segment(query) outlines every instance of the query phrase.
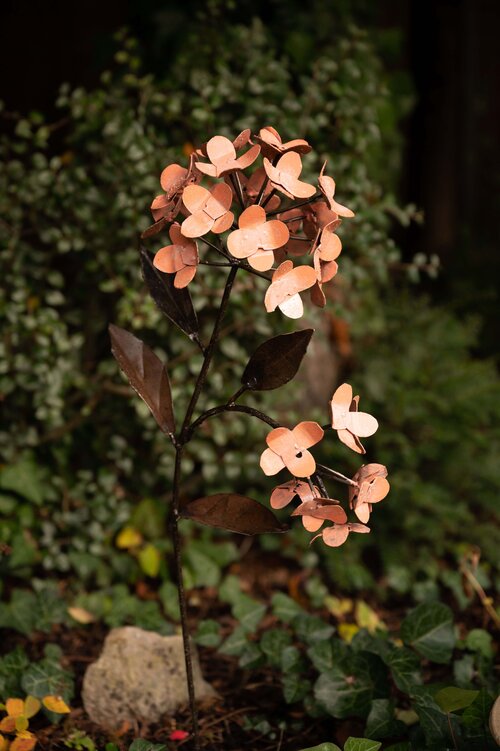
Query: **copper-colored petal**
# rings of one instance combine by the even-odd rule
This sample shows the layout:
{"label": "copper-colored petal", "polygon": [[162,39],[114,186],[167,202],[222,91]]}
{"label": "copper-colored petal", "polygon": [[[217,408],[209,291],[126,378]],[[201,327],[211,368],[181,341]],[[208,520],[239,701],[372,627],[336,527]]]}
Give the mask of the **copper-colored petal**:
{"label": "copper-colored petal", "polygon": [[293,439],[297,445],[303,448],[309,448],[321,441],[324,436],[324,431],[318,423],[313,421],[303,421],[296,426],[292,431]]}
{"label": "copper-colored petal", "polygon": [[[314,269],[308,266],[301,266],[294,268],[291,261],[285,261],[275,272],[272,283],[266,292],[265,301],[265,305],[268,312],[272,312],[278,305],[283,311],[282,304],[297,293],[313,286],[316,281],[316,275]],[[302,305],[295,300],[287,306],[288,314]]]}
{"label": "copper-colored petal", "polygon": [[315,532],[320,529],[324,522],[324,520],[305,515],[302,518],[302,523],[305,529],[310,532]]}
{"label": "copper-colored petal", "polygon": [[[314,186],[294,178],[294,177],[287,174],[282,174],[281,183],[284,188],[296,198],[310,198],[315,194],[316,190]],[[295,154],[295,152],[289,152],[289,154]]]}
{"label": "copper-colored petal", "polygon": [[278,220],[272,220],[267,222],[261,229],[259,233],[259,247],[266,250],[271,250],[276,249],[285,245],[289,238],[289,230],[286,224]]}
{"label": "copper-colored petal", "polygon": [[312,491],[308,482],[298,481],[296,483],[296,493],[299,497],[303,503],[321,497],[321,495],[318,487],[314,485],[312,487]]}
{"label": "copper-colored petal", "polygon": [[[280,158],[276,166],[277,170],[281,175],[285,174],[293,178],[297,179],[302,171],[302,162],[299,154],[292,152],[288,152]],[[316,191],[313,188],[313,193]]]}
{"label": "copper-colored petal", "polygon": [[193,279],[196,274],[197,270],[196,264],[191,266],[186,266],[182,269],[178,271],[175,277],[174,282],[174,287],[181,289],[186,287]]}
{"label": "copper-colored petal", "polygon": [[181,226],[182,232],[183,235],[188,238],[193,238],[200,237],[212,229],[214,222],[212,218],[204,211],[197,211],[185,219]]}
{"label": "copper-colored petal", "polygon": [[342,244],[340,238],[335,234],[329,230],[327,225],[322,232],[320,244],[318,248],[320,259],[325,262],[332,261],[336,259],[340,255],[342,248]]}
{"label": "copper-colored petal", "polygon": [[245,209],[240,216],[238,222],[239,229],[253,228],[263,224],[266,222],[266,213],[263,207],[256,205],[252,205]]}
{"label": "copper-colored petal", "polygon": [[203,208],[210,197],[210,192],[202,186],[198,185],[189,185],[184,188],[182,195],[182,199],[185,206],[190,213],[194,213],[199,211]]}
{"label": "copper-colored petal", "polygon": [[350,531],[347,524],[343,524],[325,528],[322,533],[323,540],[326,545],[332,547],[339,547],[346,541]]}
{"label": "copper-colored petal", "polygon": [[315,285],[311,289],[311,295],[310,293],[312,303],[318,307],[323,308],[326,304],[326,298],[324,293],[322,289],[322,285],[317,281]]}
{"label": "copper-colored petal", "polygon": [[154,266],[164,273],[174,273],[179,271],[184,268],[185,264],[182,255],[182,247],[172,245],[160,248],[155,255],[153,261]]}
{"label": "copper-colored petal", "polygon": [[365,525],[363,524],[353,523],[349,523],[348,525],[350,532],[360,533],[365,534],[370,533],[370,529]]}
{"label": "copper-colored petal", "polygon": [[296,494],[296,481],[292,480],[273,489],[270,500],[270,504],[272,508],[277,509],[283,508],[289,504]]}
{"label": "copper-colored petal", "polygon": [[283,456],[283,460],[290,473],[297,477],[310,477],[316,470],[316,463],[311,453],[306,449],[297,453],[296,450],[284,453]]}
{"label": "copper-colored petal", "polygon": [[303,139],[293,139],[293,140],[286,142],[282,144],[282,151],[294,151],[300,154],[306,154],[310,152],[312,148],[308,142]]}
{"label": "copper-colored petal", "polygon": [[162,172],[160,178],[160,183],[163,190],[167,195],[170,198],[182,188],[188,176],[188,170],[180,165],[175,163],[167,166]]}
{"label": "copper-colored petal", "polygon": [[342,506],[335,504],[322,503],[319,499],[318,501],[303,503],[294,510],[291,516],[302,515],[308,515],[314,518],[325,520],[341,524],[345,524],[347,521],[347,516]]}
{"label": "copper-colored petal", "polygon": [[173,246],[174,245],[184,245],[184,243],[189,242],[182,234],[180,225],[177,221],[170,226],[169,231],[169,235]]}
{"label": "copper-colored petal", "polygon": [[213,225],[212,231],[217,234],[222,233],[226,231],[232,226],[234,219],[234,215],[231,211],[227,211],[227,212],[216,220]]}
{"label": "copper-colored petal", "polygon": [[275,259],[274,254],[272,250],[260,250],[251,255],[249,259],[249,265],[256,270],[264,272],[269,270],[273,267]]}
{"label": "copper-colored petal", "polygon": [[362,454],[367,453],[363,446],[357,437],[352,433],[348,430],[344,429],[338,429],[337,432],[339,439],[347,446],[357,453]]}
{"label": "copper-colored petal", "polygon": [[233,195],[231,188],[226,183],[222,182],[223,183],[217,183],[212,189],[204,207],[207,214],[215,220],[219,218],[225,214],[231,206]]}
{"label": "copper-colored petal", "polygon": [[345,421],[344,426],[357,436],[366,437],[373,435],[378,430],[378,421],[370,414],[362,412],[348,412],[345,416]]}
{"label": "copper-colored petal", "polygon": [[196,166],[199,171],[204,174],[210,177],[214,178],[219,176],[220,172],[217,166],[211,163],[196,162]]}
{"label": "copper-colored petal", "polygon": [[214,165],[223,165],[236,159],[236,151],[232,142],[227,138],[223,136],[214,136],[207,142],[206,147],[207,156]]}
{"label": "copper-colored petal", "polygon": [[269,448],[265,449],[261,456],[260,460],[260,464],[261,468],[266,475],[269,476],[276,474],[286,466],[281,458],[281,457]]}
{"label": "copper-colored petal", "polygon": [[360,522],[366,523],[370,520],[371,510],[370,504],[362,502],[356,505],[354,512]]}
{"label": "copper-colored petal", "polygon": [[297,293],[279,304],[279,308],[283,314],[292,319],[297,319],[301,318],[304,312],[303,303],[301,298],[299,294]]}
{"label": "copper-colored petal", "polygon": [[239,157],[236,161],[236,163],[241,170],[245,169],[255,162],[258,157],[260,153],[260,145],[253,145],[249,150]]}
{"label": "copper-colored petal", "polygon": [[370,504],[377,503],[384,499],[388,494],[390,490],[390,483],[383,477],[378,476],[373,478],[370,482],[362,482],[359,492],[358,497],[360,503],[368,503]]}
{"label": "copper-colored petal", "polygon": [[266,437],[266,443],[274,452],[280,455],[289,450],[294,450],[294,443],[292,431],[284,427],[279,427],[270,431]]}
{"label": "copper-colored petal", "polygon": [[236,152],[242,149],[250,140],[251,135],[251,131],[248,127],[240,133],[233,141],[233,145],[236,151]]}
{"label": "copper-colored petal", "polygon": [[348,412],[352,401],[352,388],[349,384],[345,383],[336,389],[332,397],[330,404],[332,412],[332,427],[336,429],[345,427],[345,416]]}

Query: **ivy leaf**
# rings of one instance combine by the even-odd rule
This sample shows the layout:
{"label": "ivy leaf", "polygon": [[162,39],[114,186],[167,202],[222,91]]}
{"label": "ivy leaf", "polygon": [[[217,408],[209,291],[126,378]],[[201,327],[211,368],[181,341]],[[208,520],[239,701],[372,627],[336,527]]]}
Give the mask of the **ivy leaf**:
{"label": "ivy leaf", "polygon": [[344,751],[378,751],[382,744],[377,741],[366,739],[351,737],[347,739],[344,747]]}
{"label": "ivy leaf", "polygon": [[218,647],[221,641],[220,624],[216,621],[212,619],[208,619],[200,622],[196,633],[194,639],[197,644],[206,647],[210,647],[214,648]]}
{"label": "ivy leaf", "polygon": [[148,406],[161,429],[166,433],[172,436],[175,432],[175,423],[169,378],[165,365],[149,347],[142,341],[129,332],[112,324],[109,327],[112,353],[121,369],[125,374],[133,388]]}
{"label": "ivy leaf", "polygon": [[432,747],[439,742],[441,747],[446,748],[456,745],[456,741],[461,735],[459,721],[457,716],[443,712],[433,697],[428,687],[415,687],[412,692],[412,698],[414,702],[414,707],[416,712],[419,717],[421,726],[425,736],[428,746]]}
{"label": "ivy leaf", "polygon": [[334,717],[341,719],[351,716],[364,717],[368,715],[372,700],[380,689],[385,689],[383,676],[379,674],[379,668],[380,660],[374,655],[366,653],[363,654],[350,654],[330,670],[320,675],[315,685],[315,697],[321,706]]}
{"label": "ivy leaf", "polygon": [[406,693],[410,693],[412,687],[422,683],[422,678],[420,672],[420,663],[416,654],[403,646],[402,648],[395,648],[383,659],[391,671],[392,677],[398,689]]}
{"label": "ivy leaf", "polygon": [[269,533],[283,533],[287,528],[279,523],[271,511],[253,499],[235,494],[223,493],[204,497],[187,503],[181,510],[181,516],[205,525],[224,529],[241,534],[250,535]]}
{"label": "ivy leaf", "polygon": [[135,739],[129,747],[129,751],[167,751],[166,745],[162,744],[155,744],[145,739],[139,739]]}
{"label": "ivy leaf", "polygon": [[148,576],[154,578],[158,576],[161,563],[161,557],[159,551],[152,543],[148,543],[138,552],[138,560],[141,570]]}
{"label": "ivy leaf", "polygon": [[376,699],[372,702],[364,733],[372,739],[381,739],[400,734],[397,731],[400,725],[404,730],[404,725],[396,721],[394,717],[394,704],[388,699]]}
{"label": "ivy leaf", "polygon": [[480,691],[453,687],[449,687],[442,689],[435,694],[434,699],[443,712],[452,712],[466,708],[471,705],[478,695]]}
{"label": "ivy leaf", "polygon": [[73,678],[72,674],[62,668],[56,660],[51,657],[47,657],[36,663],[31,664],[26,670],[22,678],[22,688],[28,694],[40,699],[50,695],[61,696],[65,701],[69,701],[73,695]]}
{"label": "ivy leaf", "polygon": [[140,251],[141,267],[144,280],[150,294],[157,306],[168,318],[194,341],[199,342],[199,329],[197,317],[194,310],[190,294],[187,288],[180,289],[174,288],[173,275],[163,273],[156,269],[145,247],[141,245]]}
{"label": "ivy leaf", "polygon": [[301,751],[342,751],[337,745],[330,743],[323,743],[314,747],[310,747],[306,749],[302,749]]}
{"label": "ivy leaf", "polygon": [[[487,690],[483,688],[470,706],[466,708],[462,715],[462,723],[464,730],[464,734],[470,743],[472,748],[482,749],[495,748],[489,735],[488,728],[498,744],[500,740],[499,726],[498,719],[498,712],[492,711],[493,701]],[[500,703],[498,698],[495,703],[496,708]]]}
{"label": "ivy leaf", "polygon": [[289,382],[296,374],[306,351],[314,330],[308,329],[274,337],[261,344],[252,355],[243,373],[241,383],[251,390],[273,390]]}
{"label": "ivy leaf", "polygon": [[451,609],[442,603],[434,602],[424,602],[409,613],[403,622],[401,628],[401,636],[404,642],[414,648],[419,654],[436,663],[449,663],[456,643],[456,638],[453,625],[453,615]]}

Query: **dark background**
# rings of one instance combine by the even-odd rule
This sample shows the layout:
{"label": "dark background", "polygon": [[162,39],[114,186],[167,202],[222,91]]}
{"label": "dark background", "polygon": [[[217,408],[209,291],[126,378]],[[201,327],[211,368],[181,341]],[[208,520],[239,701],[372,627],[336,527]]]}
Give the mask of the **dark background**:
{"label": "dark background", "polygon": [[[349,3],[341,0],[325,6],[325,29],[310,29],[311,46],[317,34],[328,35],[328,20],[347,12],[376,33],[398,29],[403,43],[387,65],[410,73],[417,99],[409,119],[403,125],[406,146],[399,197],[402,201],[415,203],[426,214],[423,226],[415,226],[399,238],[406,256],[419,252],[438,254],[444,267],[439,282],[429,287],[433,296],[452,305],[460,314],[477,313],[485,320],[477,344],[478,354],[498,354],[496,328],[500,247],[497,215],[500,204],[500,67],[498,55],[498,30],[500,26],[500,3],[496,0],[407,0],[372,3],[360,0]],[[0,95],[8,110],[28,112],[36,108],[50,114],[61,82],[68,81],[73,85],[93,86],[114,53],[113,32],[126,25],[139,40],[148,67],[164,74],[175,51],[182,45],[184,28],[204,4],[191,0],[181,4],[162,0],[86,0],[80,3],[4,0],[0,5],[0,67],[3,77]],[[252,14],[285,32],[298,23],[307,23],[301,3],[276,1],[269,3],[239,3],[227,12],[227,22],[244,22]]]}

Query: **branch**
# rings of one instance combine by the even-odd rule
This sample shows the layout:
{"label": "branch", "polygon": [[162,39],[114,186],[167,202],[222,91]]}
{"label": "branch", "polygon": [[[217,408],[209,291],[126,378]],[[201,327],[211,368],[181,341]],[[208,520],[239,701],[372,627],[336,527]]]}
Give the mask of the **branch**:
{"label": "branch", "polygon": [[272,212],[268,212],[267,217],[272,216],[292,210],[312,203],[316,201],[321,198],[322,194],[321,193],[317,193],[309,199],[293,204],[285,208],[280,208]]}

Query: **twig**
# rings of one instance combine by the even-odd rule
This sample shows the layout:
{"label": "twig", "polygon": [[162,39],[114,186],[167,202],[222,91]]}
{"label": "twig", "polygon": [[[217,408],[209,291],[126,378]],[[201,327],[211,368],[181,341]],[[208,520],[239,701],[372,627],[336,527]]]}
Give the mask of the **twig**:
{"label": "twig", "polygon": [[357,487],[357,483],[352,480],[344,475],[321,464],[316,464],[316,473],[327,477],[331,477],[345,484]]}
{"label": "twig", "polygon": [[271,212],[268,212],[267,217],[272,216],[277,214],[286,212],[314,202],[321,198],[322,193],[317,193],[309,199],[293,204],[286,208],[280,208]]}
{"label": "twig", "polygon": [[460,570],[478,596],[483,606],[499,630],[500,628],[500,618],[492,604],[491,598],[488,597],[485,591],[464,560],[462,560],[460,564]]}

